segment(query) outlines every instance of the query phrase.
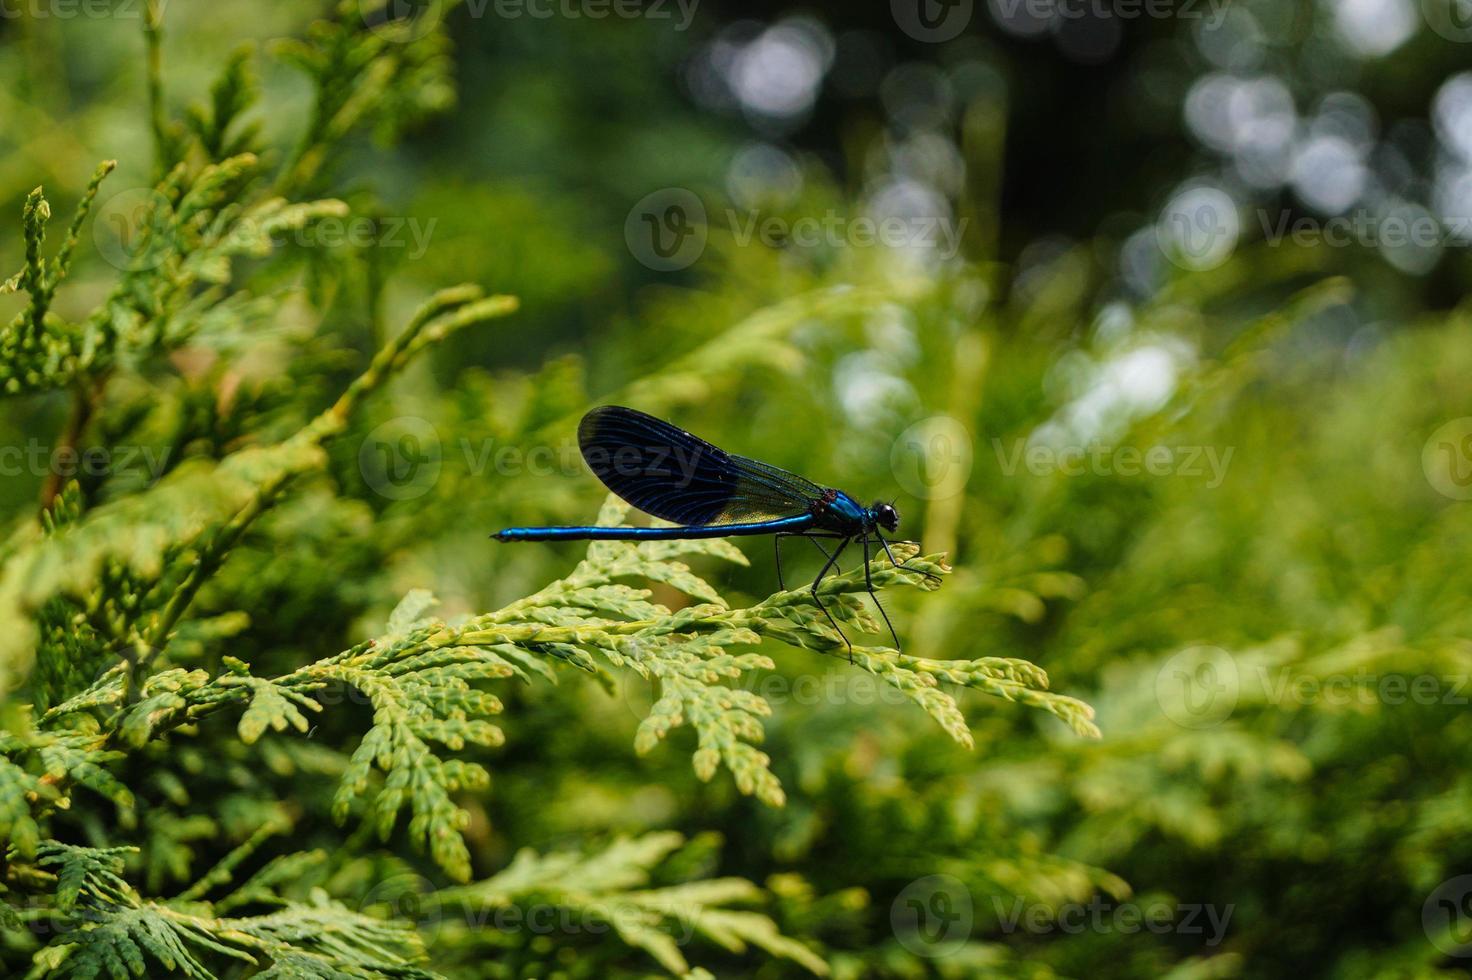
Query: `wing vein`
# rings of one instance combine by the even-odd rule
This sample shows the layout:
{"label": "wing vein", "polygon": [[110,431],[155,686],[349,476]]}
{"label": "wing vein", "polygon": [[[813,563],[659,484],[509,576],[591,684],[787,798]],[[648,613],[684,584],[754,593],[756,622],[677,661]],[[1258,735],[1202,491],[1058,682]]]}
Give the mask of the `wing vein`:
{"label": "wing vein", "polygon": [[823,491],[816,484],[774,466],[729,453],[673,425],[636,410],[607,405],[588,412],[579,427],[579,444],[586,462],[610,490],[634,506],[657,517],[680,524],[710,526],[765,521],[802,515]]}

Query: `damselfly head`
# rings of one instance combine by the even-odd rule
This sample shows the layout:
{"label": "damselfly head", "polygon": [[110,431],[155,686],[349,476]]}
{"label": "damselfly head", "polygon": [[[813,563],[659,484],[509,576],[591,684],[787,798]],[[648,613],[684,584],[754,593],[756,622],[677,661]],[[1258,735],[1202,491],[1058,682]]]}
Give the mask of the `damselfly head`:
{"label": "damselfly head", "polygon": [[875,503],[871,509],[871,513],[876,524],[887,531],[893,532],[897,530],[899,523],[899,515],[893,504],[880,501]]}

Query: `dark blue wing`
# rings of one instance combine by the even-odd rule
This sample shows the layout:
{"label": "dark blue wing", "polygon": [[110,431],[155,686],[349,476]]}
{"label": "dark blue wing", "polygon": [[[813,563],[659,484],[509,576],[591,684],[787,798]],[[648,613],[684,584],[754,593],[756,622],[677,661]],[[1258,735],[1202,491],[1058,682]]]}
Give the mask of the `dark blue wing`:
{"label": "dark blue wing", "polygon": [[806,479],[767,464],[729,453],[669,423],[633,409],[607,405],[590,411],[581,421],[578,434],[581,451],[591,469],[611,491],[635,507],[658,518],[688,526],[715,526],[786,518],[808,513],[812,502],[822,496],[824,490]]}

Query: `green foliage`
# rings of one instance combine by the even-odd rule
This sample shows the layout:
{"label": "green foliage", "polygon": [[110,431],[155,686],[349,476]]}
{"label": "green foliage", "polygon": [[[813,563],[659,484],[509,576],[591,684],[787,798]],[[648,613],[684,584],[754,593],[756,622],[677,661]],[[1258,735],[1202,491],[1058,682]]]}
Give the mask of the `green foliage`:
{"label": "green foliage", "polygon": [[[294,149],[283,156],[265,142],[257,48],[244,45],[226,58],[206,97],[172,118],[162,62],[167,26],[154,3],[144,21],[157,182],[141,190],[104,279],[86,282],[90,311],[63,291],[111,161],[96,170],[54,255],[44,254],[52,206],[37,188],[22,205],[23,269],[2,286],[25,304],[0,335],[0,387],[10,399],[69,399],[62,439],[74,451],[90,437],[158,442],[163,465],[141,482],[105,474],[43,480],[39,514],[27,507],[0,552],[0,688],[9,692],[0,729],[0,840],[6,842],[4,961],[37,977],[410,977],[473,964],[488,936],[450,924],[451,946],[430,955],[424,922],[372,898],[423,853],[430,871],[460,885],[419,890],[419,909],[555,907],[612,928],[598,957],[625,955],[678,975],[709,976],[683,944],[699,936],[702,953],[738,962],[760,953],[826,975],[826,960],[760,910],[772,896],[745,876],[711,874],[711,843],[667,830],[498,863],[483,853],[492,771],[519,727],[542,724],[529,699],[648,684],[653,704],[628,738],[637,757],[693,732],[693,774],[704,785],[724,766],[736,791],[778,808],[788,799],[772,757],[758,748],[774,708],[745,685],[776,668],[768,643],[809,650],[884,682],[969,748],[973,737],[947,684],[1043,709],[1087,736],[1098,734],[1083,703],[1048,691],[1045,673],[1021,658],[930,659],[879,646],[847,647],[802,588],[743,603],[729,599],[686,561],[749,562],[727,542],[595,543],[568,574],[490,612],[437,618],[431,591],[412,587],[371,639],[342,623],[313,637],[266,597],[270,574],[334,585],[351,570],[309,571],[352,541],[322,541],[328,556],[302,549],[326,528],[347,529],[372,562],[394,553],[401,513],[345,495],[368,470],[343,471],[338,445],[362,440],[380,392],[427,351],[466,330],[516,312],[517,300],[465,285],[431,292],[371,357],[357,352],[359,333],[340,324],[343,291],[374,284],[361,255],[324,261],[303,243],[316,222],[355,216],[364,196],[300,198],[328,188],[352,135],[371,120],[384,140],[449,104],[447,47],[438,6],[414,24],[348,3],[295,38],[265,46],[308,78],[315,94]],[[629,396],[656,407],[709,382],[708,368],[789,370],[805,358],[795,336],[808,322],[854,316],[891,291],[823,289],[753,313],[697,350],[631,382]],[[558,433],[587,399],[567,374],[562,382],[523,388],[534,401],[505,431]],[[863,568],[825,580],[821,598],[848,632],[875,633],[879,627],[863,603]],[[934,590],[950,568],[899,543],[900,569],[877,559],[869,571],[880,588]],[[250,369],[262,349],[300,365],[300,389]],[[546,940],[499,936],[490,945],[538,958]],[[378,607],[386,582],[373,580],[355,616]],[[599,519],[617,525],[627,508],[609,500]],[[301,834],[320,845],[291,851],[280,846]],[[302,320],[290,331],[266,331],[272,319]]]}
{"label": "green foliage", "polygon": [[314,82],[315,97],[308,123],[278,181],[278,188],[308,186],[319,179],[325,164],[354,131],[371,119],[376,136],[386,141],[401,135],[404,129],[427,116],[449,109],[455,94],[450,82],[449,43],[441,24],[457,0],[429,0],[410,17],[396,20],[389,0],[339,0],[332,18],[314,21],[305,39],[283,38],[274,45],[276,55],[305,72]]}
{"label": "green foliage", "polygon": [[273,913],[243,918],[216,918],[208,903],[180,900],[165,902],[143,900],[121,875],[129,848],[92,849],[47,842],[37,863],[43,868],[55,868],[56,901],[48,922],[66,936],[39,953],[29,977],[108,977],[119,980],[163,970],[171,974],[207,980],[217,975],[204,965],[209,958],[268,965],[256,975],[286,978],[405,976],[433,976],[403,964],[425,958],[412,929],[355,913],[319,894],[306,903],[289,902]]}
{"label": "green foliage", "polygon": [[0,294],[24,291],[29,295],[28,306],[0,331],[0,383],[7,394],[59,384],[69,377],[70,363],[83,347],[85,339],[77,330],[48,329],[46,321],[55,294],[68,272],[81,229],[105,177],[117,165],[111,160],[100,165],[81,199],[61,247],[49,263],[41,255],[47,227],[53,213],[39,186],[28,195],[23,210],[22,228],[25,245],[25,268],[0,284]]}
{"label": "green foliage", "polygon": [[[119,82],[91,95],[33,49],[12,97],[17,125],[81,134],[64,153],[19,152],[0,178],[19,224],[4,245],[0,426],[8,443],[145,447],[160,461],[149,473],[43,471],[4,480],[0,567],[0,974],[19,976],[618,978],[654,976],[1453,976],[1463,961],[1422,917],[1429,895],[1466,870],[1472,810],[1465,763],[1472,510],[1435,486],[1433,432],[1471,413],[1466,310],[1417,313],[1408,295],[1466,293],[1460,252],[1415,290],[1398,279],[1325,277],[1322,251],[1244,243],[1216,271],[1160,272],[1154,293],[1124,291],[1096,259],[1113,243],[1047,241],[1005,266],[983,241],[935,266],[890,249],[766,247],[712,226],[702,259],[686,273],[652,276],[626,254],[621,222],[656,181],[695,188],[715,216],[738,140],[674,104],[667,76],[688,52],[643,26],[459,17],[456,5],[336,4],[325,14],[226,2],[204,14],[149,4],[140,76],[136,36],[97,43],[95,72]],[[498,526],[589,521],[603,492],[576,459],[576,419],[602,400],[639,405],[730,447],[899,506],[910,543],[869,567],[905,647],[893,650],[852,563],[820,591],[854,645],[851,653],[802,587],[775,593],[768,548],[713,541],[520,547],[486,540]],[[1004,123],[1022,89],[975,85],[973,49],[944,72],[965,119],[963,216],[994,234]],[[1098,446],[1114,453],[1215,451],[1222,474],[1031,467],[1027,450]],[[422,262],[401,262],[379,241],[333,246],[318,229],[405,212],[445,227]],[[772,214],[860,213],[817,163],[795,154],[803,180]],[[1236,688],[1203,717],[1184,662],[1204,647]],[[59,21],[41,36],[75,69],[94,55]],[[1203,904],[1231,916],[1221,937],[1188,930],[1182,909]],[[1175,916],[1169,929],[1127,929],[1107,912],[1159,908]],[[405,494],[375,467],[385,457],[432,471]],[[252,44],[200,30],[202,16],[258,25]],[[966,924],[931,943],[915,910]],[[858,138],[855,175],[881,153]],[[90,144],[139,131],[150,146]],[[607,500],[601,523],[639,519]]]}
{"label": "green foliage", "polygon": [[585,922],[609,925],[622,942],[647,953],[672,974],[686,976],[693,972],[675,937],[691,932],[732,952],[743,953],[749,942],[774,956],[791,959],[816,975],[827,976],[827,964],[803,945],[782,936],[768,916],[727,906],[761,901],[762,891],[741,878],[708,879],[655,888],[649,887],[650,871],[685,842],[680,834],[667,832],[617,840],[597,853],[540,855],[527,849],[519,852],[505,870],[474,884],[440,890],[424,897],[427,912],[443,917],[447,938],[475,944],[479,937],[472,926],[507,909],[556,908]]}

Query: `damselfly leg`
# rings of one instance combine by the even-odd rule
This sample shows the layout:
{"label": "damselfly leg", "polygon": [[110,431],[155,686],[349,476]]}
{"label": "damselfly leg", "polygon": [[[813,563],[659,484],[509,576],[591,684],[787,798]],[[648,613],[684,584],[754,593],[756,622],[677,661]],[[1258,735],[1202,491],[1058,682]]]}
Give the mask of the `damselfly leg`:
{"label": "damselfly leg", "polygon": [[[939,575],[922,569],[913,568],[906,563],[900,563],[894,557],[889,547],[889,543],[877,530],[873,533],[883,547],[885,553],[895,568],[907,571],[918,572],[930,580],[937,582],[941,580]],[[908,543],[918,543],[916,542],[904,542]]]}
{"label": "damselfly leg", "polygon": [[[774,534],[774,548],[776,568],[779,581],[779,587],[782,591],[786,591],[785,583],[782,566],[781,543],[784,538],[799,537],[810,539],[826,559],[833,557],[829,551],[819,542],[818,538],[839,538],[839,535],[820,534],[800,532]],[[841,571],[835,564],[835,571]]]}
{"label": "damselfly leg", "polygon": [[[868,534],[864,534],[861,538],[864,555],[864,560],[866,588],[886,625],[890,630],[896,651],[901,647],[895,630],[879,599],[872,581],[872,571],[870,563],[870,547]],[[885,551],[889,553],[888,545],[884,545]],[[891,562],[894,558],[890,554]]]}
{"label": "damselfly leg", "polygon": [[[774,546],[780,588],[786,590],[781,561],[780,541],[787,537],[805,537],[812,541],[824,555],[827,560],[810,588],[813,600],[845,643],[851,663],[853,658],[852,644],[837,623],[834,617],[819,597],[818,588],[831,571],[838,571],[837,561],[844,548],[851,542],[853,538],[834,535],[806,533],[784,533],[775,536],[776,542]],[[872,579],[871,550],[868,533],[859,536],[864,552],[863,556],[866,588],[891,635],[896,649],[900,648],[897,632],[879,598]],[[894,567],[910,571],[918,571],[930,578],[939,578],[934,573],[912,568],[896,560],[882,535],[874,531],[875,536]],[[837,548],[831,553],[817,539],[830,537],[840,540]]]}
{"label": "damselfly leg", "polygon": [[843,640],[848,650],[850,662],[854,661],[852,645],[820,598],[818,591],[819,586],[828,573],[836,564],[838,558],[852,538],[846,538],[842,539],[831,556],[821,569],[810,588],[810,593],[813,601],[824,614],[833,628]]}

